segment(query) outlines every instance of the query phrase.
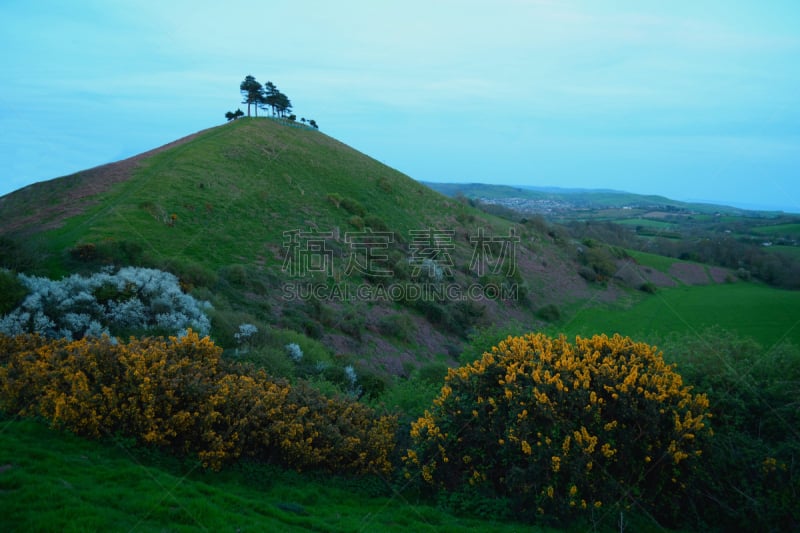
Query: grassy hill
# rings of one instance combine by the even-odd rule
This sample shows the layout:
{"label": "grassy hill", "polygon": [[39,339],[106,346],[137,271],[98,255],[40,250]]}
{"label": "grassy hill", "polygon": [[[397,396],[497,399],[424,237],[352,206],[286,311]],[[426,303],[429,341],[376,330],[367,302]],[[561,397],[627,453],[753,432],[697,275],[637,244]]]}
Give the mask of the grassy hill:
{"label": "grassy hill", "polygon": [[242,119],[200,133],[149,155],[28,187],[3,199],[0,223],[21,233],[50,229],[45,236],[52,252],[88,242],[98,243],[108,239],[136,241],[157,257],[197,262],[213,270],[233,262],[252,263],[259,259],[274,264],[285,230],[314,228],[321,231],[358,229],[347,222],[354,215],[329,199],[330,193],[354,200],[364,208],[362,219],[374,217],[397,233],[446,222],[445,213],[457,204],[372,159],[313,129],[289,127],[280,121],[268,119]]}
{"label": "grassy hill", "polygon": [[[129,264],[160,268],[177,274],[185,288],[214,303],[214,339],[229,348],[237,324],[250,321],[296,330],[322,340],[333,353],[355,354],[363,360],[380,353],[383,366],[399,372],[398,356],[414,364],[440,357],[453,359],[471,328],[509,320],[537,324],[534,312],[543,305],[586,295],[586,283],[578,276],[574,256],[535,229],[493,216],[443,195],[316,130],[273,119],[242,119],[203,131],[134,158],[30,186],[0,199],[0,234],[13,244],[0,249],[6,265],[28,255],[26,270],[54,277],[77,271],[92,272],[107,264]],[[379,287],[392,284],[417,285],[431,280],[422,263],[441,244],[445,262],[442,283],[465,293],[469,288],[494,282],[520,286],[519,298],[507,303],[490,298],[406,302],[403,297],[383,301],[367,298],[340,300],[285,298],[286,282]],[[469,239],[481,234],[490,238],[514,235],[514,272],[491,273],[500,264],[502,243],[494,242],[491,250]],[[496,262],[483,268],[473,261],[479,251]],[[367,243],[358,240],[375,234],[377,240]],[[362,264],[372,258],[375,265]]]}

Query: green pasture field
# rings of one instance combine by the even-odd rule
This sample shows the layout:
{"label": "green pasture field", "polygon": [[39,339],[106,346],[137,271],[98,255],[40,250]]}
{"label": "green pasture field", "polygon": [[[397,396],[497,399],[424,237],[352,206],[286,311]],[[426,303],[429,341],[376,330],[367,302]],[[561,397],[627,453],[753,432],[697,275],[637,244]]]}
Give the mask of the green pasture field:
{"label": "green pasture field", "polygon": [[549,531],[518,524],[461,518],[447,513],[431,505],[409,501],[401,494],[389,490],[385,481],[377,478],[346,479],[288,472],[271,467],[239,466],[217,473],[207,472],[154,452],[148,456],[124,446],[87,440],[49,428],[40,421],[0,419],[0,523],[3,531],[60,531],[67,532],[108,531],[267,531],[276,532],[307,531],[332,532],[377,531],[397,532],[420,531]]}
{"label": "green pasture field", "polygon": [[788,223],[784,224],[780,224],[758,227],[753,229],[754,232],[760,234],[774,236],[787,236],[800,237],[800,223]]}
{"label": "green pasture field", "polygon": [[626,218],[628,219],[615,220],[616,223],[628,226],[639,226],[652,229],[671,229],[675,226],[673,223],[657,220],[645,218]]}
{"label": "green pasture field", "polygon": [[776,245],[767,248],[767,250],[771,252],[776,253],[784,254],[796,259],[800,259],[800,246],[790,246]]}
{"label": "green pasture field", "polygon": [[691,333],[716,325],[754,339],[766,348],[785,340],[800,346],[800,292],[776,289],[761,284],[740,282],[731,284],[680,287],[660,290],[655,294],[646,296],[626,308],[618,305],[606,305],[584,304],[556,329],[570,335],[590,336],[599,333],[613,334],[618,333],[643,341],[654,342],[672,332]]}
{"label": "green pasture field", "polygon": [[668,273],[672,264],[685,262],[676,259],[661,255],[632,250],[626,250],[629,256],[633,258],[638,264],[647,267],[649,267],[664,273]]}

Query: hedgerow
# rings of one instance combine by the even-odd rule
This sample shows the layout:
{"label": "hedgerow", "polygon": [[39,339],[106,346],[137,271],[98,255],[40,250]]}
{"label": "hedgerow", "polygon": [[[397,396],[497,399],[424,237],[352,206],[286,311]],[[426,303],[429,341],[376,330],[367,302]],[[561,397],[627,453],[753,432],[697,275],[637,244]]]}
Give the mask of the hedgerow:
{"label": "hedgerow", "polygon": [[618,336],[578,337],[573,345],[562,336],[554,339],[539,333],[507,338],[478,361],[449,371],[440,392],[430,409],[411,426],[412,445],[404,457],[407,477],[419,476],[432,489],[463,493],[466,500],[483,493],[485,500],[506,501],[517,518],[553,520],[567,522],[583,514],[614,513],[633,507],[664,524],[681,522],[680,510],[687,486],[701,458],[706,438],[712,434],[707,426],[708,402],[704,395],[693,395],[681,378],[653,347]]}
{"label": "hedgerow", "polygon": [[184,337],[131,339],[127,344],[114,342],[107,336],[70,341],[65,339],[49,340],[35,334],[12,337],[0,336],[0,353],[5,355],[0,368],[0,410],[13,414],[44,417],[54,425],[94,438],[119,435],[135,438],[141,444],[162,447],[178,453],[195,455],[204,466],[216,469],[242,456],[277,463],[300,470],[310,469],[357,473],[391,471],[390,455],[394,448],[396,417],[376,415],[371,408],[343,397],[330,398],[309,387],[272,379],[265,372],[236,365],[226,366],[220,362],[221,349],[190,330]]}

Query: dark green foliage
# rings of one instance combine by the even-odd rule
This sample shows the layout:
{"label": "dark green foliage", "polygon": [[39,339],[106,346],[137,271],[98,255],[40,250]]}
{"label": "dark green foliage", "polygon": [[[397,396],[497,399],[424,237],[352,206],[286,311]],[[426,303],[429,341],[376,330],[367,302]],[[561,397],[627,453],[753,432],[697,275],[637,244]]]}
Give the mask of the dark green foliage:
{"label": "dark green foliage", "polygon": [[291,305],[284,308],[282,313],[281,322],[282,326],[288,329],[300,332],[309,337],[316,339],[321,338],[324,332],[324,328],[320,322],[309,315],[309,311],[308,306],[302,305]]}
{"label": "dark green foliage", "polygon": [[337,324],[338,328],[344,333],[358,340],[361,340],[365,325],[364,313],[357,309],[352,309],[347,311],[341,320]]}
{"label": "dark green foliage", "polygon": [[494,325],[473,330],[468,337],[468,341],[459,357],[459,361],[463,366],[481,358],[484,352],[491,351],[492,346],[497,346],[501,341],[505,340],[509,337],[522,335],[526,330],[520,323],[512,323],[507,325],[501,326]]}
{"label": "dark green foliage", "polygon": [[195,262],[176,259],[169,259],[156,262],[156,268],[170,272],[178,277],[184,290],[189,291],[198,287],[214,287],[218,280],[218,275],[201,264]]}
{"label": "dark green foliage", "polygon": [[350,197],[345,197],[340,199],[339,205],[348,212],[352,214],[360,217],[364,217],[367,211],[361,203],[354,199]]}
{"label": "dark green foliage", "polygon": [[701,482],[691,486],[697,518],[711,527],[726,530],[735,530],[746,524],[755,531],[791,531],[800,528],[800,467],[800,439],[797,432],[800,427],[800,410],[797,403],[800,396],[800,349],[788,344],[778,344],[767,350],[752,340],[741,338],[716,327],[694,335],[668,337],[664,342],[665,353],[678,363],[678,369],[695,391],[707,393],[713,414],[712,425],[714,436],[704,462]]}
{"label": "dark green foliage", "polygon": [[505,521],[515,517],[511,500],[505,497],[501,497],[488,491],[483,487],[466,485],[452,492],[441,491],[436,494],[437,505],[449,512],[460,515],[478,517],[489,520]]}
{"label": "dark green foliage", "polygon": [[329,193],[326,197],[329,202],[333,204],[336,208],[339,208],[341,203],[343,199],[341,195],[337,193]]}
{"label": "dark green foliage", "polygon": [[0,235],[0,268],[6,268],[18,272],[29,272],[43,259],[41,251],[36,250],[35,245],[29,241],[24,241],[20,239],[15,239],[4,235]]}
{"label": "dark green foliage", "polygon": [[536,315],[543,320],[550,322],[557,322],[561,317],[561,312],[559,307],[555,304],[548,304],[536,310]]}
{"label": "dark green foliage", "polygon": [[352,215],[348,220],[348,223],[354,227],[359,230],[363,229],[365,225],[365,223],[361,216],[356,215]]}
{"label": "dark green foliage", "polygon": [[388,385],[387,378],[370,371],[360,370],[358,376],[358,383],[362,388],[363,398],[370,400],[374,400],[382,397],[386,390]]}
{"label": "dark green foliage", "polygon": [[27,290],[13,273],[7,270],[0,269],[0,316],[1,316],[11,311],[20,305],[27,294]]}
{"label": "dark green foliage", "polygon": [[376,215],[371,214],[364,217],[364,226],[370,229],[375,232],[384,232],[389,231],[389,228],[385,221]]}
{"label": "dark green foliage", "polygon": [[473,328],[480,324],[485,315],[486,309],[485,305],[473,300],[462,300],[449,305],[445,307],[444,324],[448,329],[462,337],[466,338]]}
{"label": "dark green foliage", "polygon": [[639,290],[643,291],[643,292],[651,294],[655,294],[656,293],[658,289],[656,285],[654,283],[650,282],[644,282],[646,283],[642,283],[639,287]]}
{"label": "dark green foliage", "polygon": [[416,333],[416,326],[412,318],[408,314],[400,313],[385,316],[379,321],[378,326],[379,331],[384,335],[389,336],[404,342],[412,342]]}
{"label": "dark green foliage", "polygon": [[415,378],[423,383],[440,387],[443,382],[449,367],[444,362],[431,362],[420,367]]}
{"label": "dark green foliage", "polygon": [[442,385],[441,381],[437,383],[419,380],[418,370],[413,370],[407,378],[397,377],[390,383],[384,393],[375,401],[370,403],[376,405],[382,404],[392,412],[399,412],[401,424],[405,429],[398,438],[408,439],[407,429],[410,422],[417,419],[429,406],[440,390]]}
{"label": "dark green foliage", "polygon": [[242,109],[238,109],[234,112],[229,111],[225,113],[225,116],[226,120],[230,122],[230,121],[235,120],[239,118],[245,114],[240,110]]}
{"label": "dark green foliage", "polygon": [[579,256],[579,260],[594,274],[594,280],[589,279],[583,271],[579,272],[583,277],[590,281],[603,281],[613,276],[617,269],[613,255],[607,247],[597,245],[593,242],[592,245],[587,247]]}
{"label": "dark green foliage", "polygon": [[443,324],[446,316],[446,313],[442,304],[426,298],[422,298],[405,302],[403,302],[420,312],[427,320],[433,324]]}
{"label": "dark green foliage", "polygon": [[124,240],[109,240],[96,243],[87,243],[79,244],[69,250],[69,255],[72,260],[92,268],[105,265],[124,266],[141,266],[145,264],[144,250],[140,244],[132,241]]}

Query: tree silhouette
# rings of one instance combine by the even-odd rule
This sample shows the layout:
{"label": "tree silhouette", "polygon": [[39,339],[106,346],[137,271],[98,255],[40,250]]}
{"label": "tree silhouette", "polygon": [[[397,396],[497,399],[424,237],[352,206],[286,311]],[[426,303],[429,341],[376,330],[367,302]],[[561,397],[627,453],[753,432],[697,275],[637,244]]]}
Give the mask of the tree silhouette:
{"label": "tree silhouette", "polygon": [[247,112],[248,118],[250,115],[250,108],[251,104],[255,106],[255,115],[258,116],[257,114],[258,106],[264,101],[264,89],[260,83],[251,75],[247,75],[240,85],[240,90],[244,98],[242,103],[246,103],[248,105]]}
{"label": "tree silhouette", "polygon": [[229,111],[225,113],[225,118],[229,121],[235,120],[244,115],[244,113],[240,110],[242,109],[238,109],[234,112]]}
{"label": "tree silhouette", "polygon": [[[285,117],[294,117],[293,121],[296,121],[296,115],[292,114],[292,104],[289,98],[283,93],[270,81],[266,82],[263,86],[251,75],[247,75],[244,80],[240,83],[240,90],[243,96],[243,103],[247,103],[247,116],[250,117],[250,108],[252,104],[255,108],[255,116],[258,117],[258,109],[271,109],[272,116]],[[235,117],[226,113],[227,120],[235,120],[239,116]],[[308,123],[316,128],[316,124],[313,120]],[[306,123],[307,121],[304,117],[301,122]]]}

